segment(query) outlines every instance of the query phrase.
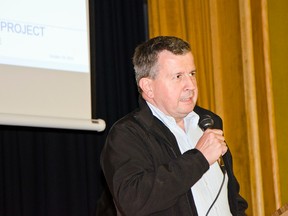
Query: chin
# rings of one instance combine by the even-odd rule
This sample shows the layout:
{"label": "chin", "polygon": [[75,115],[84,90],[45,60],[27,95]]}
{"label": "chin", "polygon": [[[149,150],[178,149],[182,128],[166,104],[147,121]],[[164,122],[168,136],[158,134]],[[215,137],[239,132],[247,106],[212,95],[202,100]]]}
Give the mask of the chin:
{"label": "chin", "polygon": [[194,105],[192,106],[187,107],[189,108],[183,109],[184,113],[188,114],[187,115],[193,111],[195,106]]}

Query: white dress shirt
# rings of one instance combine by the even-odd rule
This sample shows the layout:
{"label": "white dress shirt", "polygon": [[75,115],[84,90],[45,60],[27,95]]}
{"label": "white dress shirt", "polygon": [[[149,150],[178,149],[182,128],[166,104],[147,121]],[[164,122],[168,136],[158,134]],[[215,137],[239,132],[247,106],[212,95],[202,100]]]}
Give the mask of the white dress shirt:
{"label": "white dress shirt", "polygon": [[[147,103],[153,114],[156,117],[164,123],[170,130],[175,136],[180,150],[182,154],[187,151],[194,148],[199,140],[203,133],[198,124],[199,120],[199,116],[194,111],[188,114],[184,119],[185,131],[178,126],[174,118],[166,115],[156,107],[151,104],[147,102]],[[199,216],[205,216],[212,203],[216,197],[223,179],[223,174],[217,162],[211,165],[208,171],[203,175],[199,181],[194,184],[191,188],[197,210]],[[231,216],[228,200],[228,191],[227,187],[228,183],[228,177],[225,173],[225,181],[220,194],[218,198],[213,207],[209,213],[209,216]]]}

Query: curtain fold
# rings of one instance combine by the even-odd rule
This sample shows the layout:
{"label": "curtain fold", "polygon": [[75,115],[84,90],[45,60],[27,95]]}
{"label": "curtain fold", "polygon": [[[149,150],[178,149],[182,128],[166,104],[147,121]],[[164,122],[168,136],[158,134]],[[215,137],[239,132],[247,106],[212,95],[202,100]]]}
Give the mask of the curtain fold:
{"label": "curtain fold", "polygon": [[269,44],[267,2],[263,0],[252,1],[246,0],[231,1],[227,0],[220,1],[208,0],[201,1],[195,0],[176,0],[172,1],[154,0],[148,0],[149,28],[149,37],[160,35],[174,35],[187,40],[191,43],[197,69],[197,78],[199,90],[199,97],[198,104],[215,112],[223,118],[225,136],[234,158],[234,170],[241,186],[241,193],[247,200],[249,204],[248,215],[268,215],[273,213],[281,204],[278,167],[277,148],[272,86],[269,50]]}

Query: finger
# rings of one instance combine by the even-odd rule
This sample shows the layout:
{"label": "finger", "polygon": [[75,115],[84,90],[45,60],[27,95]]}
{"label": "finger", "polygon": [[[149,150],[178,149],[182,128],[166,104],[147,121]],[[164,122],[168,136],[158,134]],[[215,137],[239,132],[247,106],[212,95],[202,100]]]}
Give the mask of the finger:
{"label": "finger", "polygon": [[225,143],[226,146],[225,140],[225,137],[221,135],[218,135],[216,136],[218,140]]}
{"label": "finger", "polygon": [[225,142],[223,145],[222,143],[222,157],[228,150],[228,148]]}
{"label": "finger", "polygon": [[208,131],[212,132],[216,134],[223,135],[223,131],[219,129],[208,129],[205,131]]}
{"label": "finger", "polygon": [[223,135],[223,131],[218,129],[207,129],[205,132],[206,134],[212,138],[215,136],[217,139],[222,140],[224,141],[225,139]]}

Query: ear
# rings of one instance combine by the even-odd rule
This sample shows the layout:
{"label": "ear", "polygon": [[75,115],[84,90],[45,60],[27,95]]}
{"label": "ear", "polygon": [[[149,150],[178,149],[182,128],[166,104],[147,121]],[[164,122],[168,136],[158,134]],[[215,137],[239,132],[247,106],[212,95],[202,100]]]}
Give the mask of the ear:
{"label": "ear", "polygon": [[154,96],[152,85],[152,81],[153,83],[152,79],[148,78],[144,77],[146,78],[141,78],[139,81],[139,85],[143,92],[143,94],[150,98],[153,98]]}

